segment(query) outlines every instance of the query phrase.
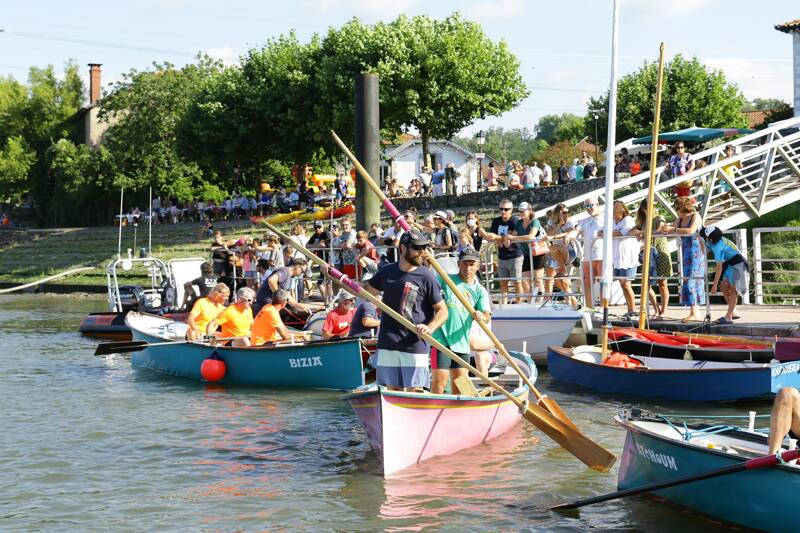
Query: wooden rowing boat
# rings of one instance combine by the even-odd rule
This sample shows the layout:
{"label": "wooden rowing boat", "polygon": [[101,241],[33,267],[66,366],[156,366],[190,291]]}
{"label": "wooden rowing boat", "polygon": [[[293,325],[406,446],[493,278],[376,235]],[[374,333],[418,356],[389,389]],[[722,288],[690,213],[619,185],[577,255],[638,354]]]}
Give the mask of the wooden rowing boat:
{"label": "wooden rowing boat", "polygon": [[551,346],[548,350],[548,370],[555,380],[575,384],[606,393],[633,395],[643,397],[657,397],[683,401],[725,401],[764,397],[771,397],[783,386],[800,387],[800,362],[779,363],[731,362],[700,361],[651,357],[636,357],[644,365],[631,368],[601,364],[601,348],[592,346],[566,348]]}
{"label": "wooden rowing boat", "polygon": [[[767,454],[766,435],[729,426],[688,423],[652,416],[633,410],[616,417],[616,421],[628,432],[619,469],[618,489],[628,489],[702,473],[741,463],[749,459]],[[677,505],[699,512],[712,518],[756,530],[794,532],[800,530],[800,515],[793,511],[796,496],[800,490],[800,466],[787,464],[702,480],[655,491],[656,495]]]}
{"label": "wooden rowing boat", "polygon": [[[389,476],[401,470],[434,457],[449,455],[480,444],[503,434],[520,422],[522,415],[516,405],[504,396],[497,393],[483,397],[390,391],[383,387],[372,385],[346,395],[344,399],[350,403],[366,432],[370,447],[381,457],[384,476]],[[513,395],[523,401],[527,399],[529,391],[520,378],[508,367],[505,374],[496,379],[512,390]],[[533,383],[536,379],[536,368],[530,356],[512,351],[520,366]]]}
{"label": "wooden rowing boat", "polygon": [[230,347],[214,347],[202,342],[183,342],[169,345],[168,341],[183,341],[187,325],[160,317],[132,312],[126,318],[126,322],[132,333],[134,341],[144,341],[150,343],[166,343],[133,352],[131,357],[132,367],[148,369],[174,376],[202,381],[201,364],[214,353],[225,362],[225,375],[218,383],[225,385],[252,385],[287,388],[348,390],[364,385],[364,371],[362,361],[362,343],[357,339],[303,342],[238,348]]}

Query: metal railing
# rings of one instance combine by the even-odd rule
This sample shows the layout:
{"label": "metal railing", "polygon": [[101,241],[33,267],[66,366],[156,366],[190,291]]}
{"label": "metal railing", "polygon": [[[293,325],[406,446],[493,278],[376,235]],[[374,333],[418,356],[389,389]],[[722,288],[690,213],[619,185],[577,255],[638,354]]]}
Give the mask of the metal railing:
{"label": "metal railing", "polygon": [[[796,201],[800,201],[800,189],[797,185],[800,175],[800,118],[793,118],[723,144],[692,154],[692,161],[703,161],[709,164],[684,175],[661,180],[655,186],[655,199],[665,211],[675,216],[671,198],[674,188],[682,182],[690,180],[694,183],[693,193],[697,198],[700,205],[700,212],[706,224],[713,223],[724,230],[738,225]],[[630,206],[637,206],[647,195],[650,172],[648,171],[614,182],[615,199],[621,200]],[[603,191],[591,191],[574,197],[563,203],[568,207],[579,205],[585,200],[591,198],[603,199]],[[741,169],[735,169],[732,176],[726,175],[722,169],[736,162],[741,163]],[[729,143],[738,152],[732,158],[725,158],[724,148]],[[538,218],[543,217],[554,205],[539,210],[534,214]],[[656,168],[656,176],[664,177],[665,163]],[[573,221],[577,222],[587,216],[584,211],[573,215]],[[719,185],[724,182],[731,190],[729,194]]]}
{"label": "metal railing", "polygon": [[[768,227],[768,228],[753,228],[753,264],[755,304],[767,304],[798,305],[800,301],[800,227]],[[779,234],[793,234],[793,240],[779,238]],[[787,252],[793,254],[794,258],[787,257]]]}

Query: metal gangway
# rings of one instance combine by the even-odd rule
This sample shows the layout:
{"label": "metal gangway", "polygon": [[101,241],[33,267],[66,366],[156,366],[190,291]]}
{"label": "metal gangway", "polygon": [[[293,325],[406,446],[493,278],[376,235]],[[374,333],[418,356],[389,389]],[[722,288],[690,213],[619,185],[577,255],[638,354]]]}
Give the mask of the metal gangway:
{"label": "metal gangway", "polygon": [[[655,199],[662,209],[676,217],[670,193],[675,186],[685,181],[704,182],[703,186],[695,187],[692,192],[699,204],[698,210],[701,214],[705,225],[714,224],[724,231],[775,210],[800,200],[800,116],[771,125],[767,128],[691,155],[694,162],[702,160],[708,164],[684,175],[658,181],[655,188]],[[641,201],[647,197],[650,174],[650,170],[614,182],[613,186],[615,200],[621,200],[635,209]],[[602,202],[605,192],[601,189],[573,197],[563,203],[568,207],[579,205],[588,198],[599,198]],[[741,168],[735,169],[732,177],[727,176],[721,169],[735,162],[741,162]],[[735,155],[727,159],[723,149],[729,144],[735,148]],[[576,222],[586,217],[586,211],[573,213],[572,220]],[[543,217],[554,205],[536,211],[535,217]],[[730,193],[723,192],[719,186],[724,181],[731,187]],[[663,176],[665,164],[656,169],[656,176]]]}

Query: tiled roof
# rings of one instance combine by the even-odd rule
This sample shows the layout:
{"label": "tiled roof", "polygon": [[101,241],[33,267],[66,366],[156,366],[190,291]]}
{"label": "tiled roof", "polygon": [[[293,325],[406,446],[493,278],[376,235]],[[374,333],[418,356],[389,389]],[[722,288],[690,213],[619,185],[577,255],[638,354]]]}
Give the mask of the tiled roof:
{"label": "tiled roof", "polygon": [[760,126],[765,122],[767,118],[767,114],[773,110],[754,110],[752,111],[744,111],[743,114],[747,118],[748,124],[748,128],[752,129],[756,128]]}
{"label": "tiled roof", "polygon": [[775,28],[776,30],[787,33],[790,33],[794,31],[800,31],[800,19],[796,19],[791,21],[776,25]]}

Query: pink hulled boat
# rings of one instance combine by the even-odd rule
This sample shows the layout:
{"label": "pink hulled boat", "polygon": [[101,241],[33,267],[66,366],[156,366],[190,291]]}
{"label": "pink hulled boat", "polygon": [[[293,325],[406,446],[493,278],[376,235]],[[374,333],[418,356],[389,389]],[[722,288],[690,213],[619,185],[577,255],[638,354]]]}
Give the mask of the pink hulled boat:
{"label": "pink hulled boat", "polygon": [[[485,397],[391,391],[373,384],[357,390],[343,398],[350,403],[366,431],[370,446],[382,459],[384,477],[436,456],[449,455],[478,445],[505,433],[518,424],[522,416],[516,405],[504,396],[497,393]],[[529,389],[509,365],[503,374],[492,378],[510,390],[514,396],[523,401],[527,399]],[[520,366],[534,384],[536,379],[536,368],[530,356],[512,351]],[[482,385],[481,380],[472,379],[477,387]]]}

